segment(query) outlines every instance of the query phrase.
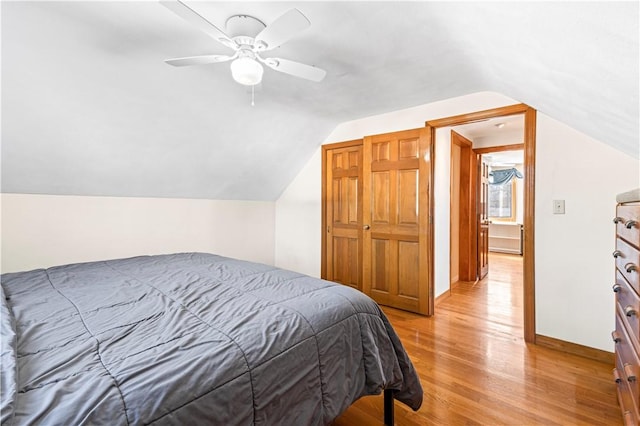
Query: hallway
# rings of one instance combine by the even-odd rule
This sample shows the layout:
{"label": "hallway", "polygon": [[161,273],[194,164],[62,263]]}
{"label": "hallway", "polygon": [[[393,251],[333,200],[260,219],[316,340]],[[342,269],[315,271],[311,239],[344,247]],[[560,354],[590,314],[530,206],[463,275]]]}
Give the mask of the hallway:
{"label": "hallway", "polygon": [[520,338],[523,336],[523,297],[522,292],[523,278],[522,274],[523,256],[489,252],[489,272],[485,278],[477,282],[459,282],[453,285],[450,297],[437,304],[435,310],[436,314],[449,312],[458,310],[460,306],[465,306],[469,310],[468,314],[489,322],[497,322],[510,328],[510,333]]}
{"label": "hallway", "polygon": [[[437,304],[434,317],[425,317],[389,308],[382,307],[395,328],[420,375],[425,394],[422,408],[416,413],[396,401],[396,425],[621,425],[622,421],[612,374],[612,365],[534,345],[524,344],[522,323],[522,257],[491,253],[489,275],[477,283],[459,283],[451,292],[451,296]],[[339,418],[333,425],[383,425],[382,397],[361,398]]]}

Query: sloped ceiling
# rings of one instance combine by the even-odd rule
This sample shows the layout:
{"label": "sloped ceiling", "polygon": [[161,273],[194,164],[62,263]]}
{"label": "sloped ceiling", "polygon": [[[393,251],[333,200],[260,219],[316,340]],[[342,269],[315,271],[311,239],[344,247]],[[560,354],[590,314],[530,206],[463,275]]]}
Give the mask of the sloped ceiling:
{"label": "sloped ceiling", "polygon": [[576,129],[637,158],[639,154],[638,2],[285,2],[186,2],[221,29],[229,16],[245,12],[268,24],[293,6],[304,12],[313,26],[270,54],[322,67],[329,73],[322,83],[313,83],[266,69],[263,83],[255,90],[256,106],[250,106],[251,92],[231,79],[228,63],[179,68],[164,64],[166,58],[207,54],[228,54],[229,50],[154,1],[140,2],[2,2],[2,192],[57,194],[275,200],[336,125],[349,120],[477,92],[496,91],[526,104]]}

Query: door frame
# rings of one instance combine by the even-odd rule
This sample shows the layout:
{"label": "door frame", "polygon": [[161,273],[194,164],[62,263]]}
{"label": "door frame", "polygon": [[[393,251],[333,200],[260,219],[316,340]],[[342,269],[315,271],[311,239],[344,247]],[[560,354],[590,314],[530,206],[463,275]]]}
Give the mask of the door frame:
{"label": "door frame", "polygon": [[[453,160],[454,145],[460,148],[460,162],[456,171],[452,162],[450,173],[452,184],[455,172],[459,174],[460,185],[458,201],[450,200],[450,211],[457,207],[459,220],[456,225],[458,230],[458,281],[469,282],[475,281],[477,274],[477,251],[472,241],[476,235],[475,206],[475,195],[476,179],[475,166],[472,160],[473,153],[471,140],[451,129],[451,155]],[[451,240],[453,233],[453,224],[450,223],[449,235]],[[450,259],[453,252],[454,245],[453,242],[450,246]]]}
{"label": "door frame", "polygon": [[[480,148],[472,149],[473,161],[477,164],[482,164],[482,155],[492,153],[498,152],[515,151],[519,150],[524,151],[524,143],[515,144],[495,146]],[[479,258],[480,255],[479,252],[475,254]],[[480,170],[478,170],[476,174],[480,175]],[[476,188],[476,193],[478,192],[479,188]],[[478,175],[478,182],[480,178]],[[479,273],[477,277],[479,278]]]}
{"label": "door frame", "polygon": [[[523,279],[523,322],[524,340],[529,343],[535,343],[536,339],[535,316],[535,247],[534,243],[535,229],[535,159],[536,137],[536,110],[525,104],[517,104],[498,108],[427,121],[425,125],[428,130],[429,143],[433,147],[435,143],[436,131],[439,128],[455,126],[492,118],[524,114],[524,171],[526,178],[524,184],[524,206]],[[432,299],[434,294],[433,286],[430,290]],[[433,213],[434,206],[432,203],[430,214]],[[432,279],[429,286],[435,285]],[[433,249],[430,254],[433,256]]]}

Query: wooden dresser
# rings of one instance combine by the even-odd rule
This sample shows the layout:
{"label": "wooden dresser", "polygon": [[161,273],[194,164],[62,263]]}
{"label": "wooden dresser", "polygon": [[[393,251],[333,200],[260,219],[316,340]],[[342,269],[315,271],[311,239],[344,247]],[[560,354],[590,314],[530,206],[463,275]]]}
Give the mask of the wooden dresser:
{"label": "wooden dresser", "polygon": [[613,254],[615,261],[615,283],[612,288],[615,293],[615,330],[612,334],[615,345],[616,364],[613,373],[617,386],[618,399],[625,425],[637,425],[640,421],[639,401],[640,389],[639,383],[640,377],[640,228],[640,189],[617,195],[616,217],[613,219],[616,227],[616,248]]}

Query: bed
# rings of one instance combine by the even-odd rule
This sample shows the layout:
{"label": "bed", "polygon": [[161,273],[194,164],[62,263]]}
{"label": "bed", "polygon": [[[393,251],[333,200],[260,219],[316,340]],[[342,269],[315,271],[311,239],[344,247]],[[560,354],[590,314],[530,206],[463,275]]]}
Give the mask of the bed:
{"label": "bed", "polygon": [[1,275],[1,353],[1,421],[3,425],[44,424],[50,425],[93,424],[123,425],[158,424],[267,425],[328,425],[361,396],[383,392],[417,411],[422,402],[423,392],[414,368],[393,328],[377,304],[365,295],[349,287],[265,265],[204,253],[179,253],[75,264]]}

